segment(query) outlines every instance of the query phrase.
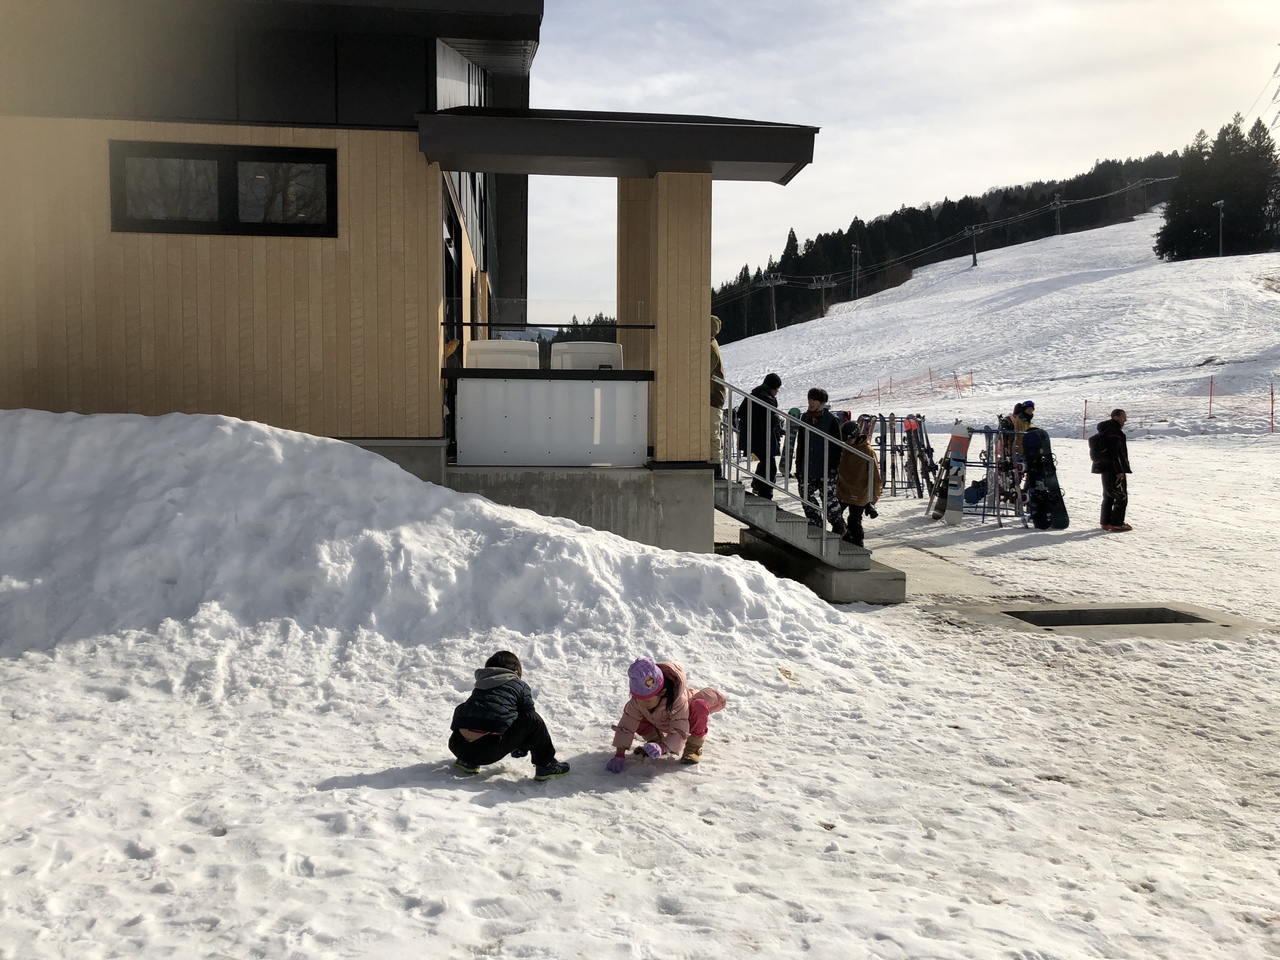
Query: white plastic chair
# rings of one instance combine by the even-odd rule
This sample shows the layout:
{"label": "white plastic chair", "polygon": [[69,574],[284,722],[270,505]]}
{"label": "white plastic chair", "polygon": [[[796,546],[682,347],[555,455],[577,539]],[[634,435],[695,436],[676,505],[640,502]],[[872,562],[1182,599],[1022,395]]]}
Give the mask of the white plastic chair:
{"label": "white plastic chair", "polygon": [[551,369],[582,370],[612,369],[617,370],[623,369],[623,352],[621,344],[610,342],[588,341],[555,342],[551,345],[550,362]]}
{"label": "white plastic chair", "polygon": [[474,340],[465,344],[464,368],[537,369],[540,365],[538,343],[531,341],[503,340]]}

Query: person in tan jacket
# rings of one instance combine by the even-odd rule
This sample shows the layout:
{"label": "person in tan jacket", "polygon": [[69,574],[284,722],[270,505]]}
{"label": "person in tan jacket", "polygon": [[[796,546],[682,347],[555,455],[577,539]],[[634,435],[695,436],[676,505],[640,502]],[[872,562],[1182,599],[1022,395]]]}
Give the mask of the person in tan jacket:
{"label": "person in tan jacket", "polygon": [[[863,516],[876,517],[875,504],[881,496],[883,485],[878,462],[873,454],[869,438],[861,432],[856,421],[850,421],[842,426],[842,440],[856,450],[864,454],[867,460],[847,451],[842,452],[837,473],[836,498],[842,510],[847,507],[849,511],[845,532],[841,539],[857,546],[864,546]],[[869,493],[868,486],[869,476],[871,480]]]}
{"label": "person in tan jacket", "polygon": [[624,769],[626,752],[638,735],[646,742],[634,752],[654,759],[664,756],[679,756],[683,764],[699,763],[710,715],[723,709],[727,701],[721,692],[711,687],[690,691],[683,668],[675,662],[655,662],[652,658],[642,657],[634,661],[628,671],[630,697],[614,730],[615,756],[605,765],[608,772],[619,773]]}

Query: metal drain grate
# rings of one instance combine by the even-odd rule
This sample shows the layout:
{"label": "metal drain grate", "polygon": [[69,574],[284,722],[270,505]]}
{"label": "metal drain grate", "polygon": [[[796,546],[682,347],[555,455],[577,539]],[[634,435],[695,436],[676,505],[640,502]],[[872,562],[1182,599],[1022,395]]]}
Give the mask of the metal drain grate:
{"label": "metal drain grate", "polygon": [[1151,624],[1185,624],[1208,623],[1213,622],[1185,611],[1166,607],[1115,607],[1094,606],[1083,608],[1062,608],[1038,610],[1003,610],[1004,614],[1034,625],[1048,628]]}

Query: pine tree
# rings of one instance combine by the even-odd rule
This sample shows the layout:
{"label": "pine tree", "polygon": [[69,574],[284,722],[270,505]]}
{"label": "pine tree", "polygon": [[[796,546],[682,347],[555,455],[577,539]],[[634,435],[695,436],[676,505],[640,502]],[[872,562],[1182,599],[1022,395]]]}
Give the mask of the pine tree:
{"label": "pine tree", "polygon": [[[1271,250],[1280,240],[1276,214],[1280,203],[1280,162],[1274,141],[1260,119],[1245,134],[1242,115],[1238,114],[1221,128],[1211,145],[1203,129],[1182,155],[1178,182],[1165,209],[1165,222],[1158,233],[1155,251],[1162,259],[1176,260],[1217,255],[1220,249],[1227,254],[1245,254]],[[1219,200],[1224,204],[1221,212],[1214,206]]]}

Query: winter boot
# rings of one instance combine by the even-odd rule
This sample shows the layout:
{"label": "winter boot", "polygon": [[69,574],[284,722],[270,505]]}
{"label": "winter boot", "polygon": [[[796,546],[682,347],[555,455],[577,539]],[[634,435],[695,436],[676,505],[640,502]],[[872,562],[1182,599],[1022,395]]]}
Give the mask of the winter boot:
{"label": "winter boot", "polygon": [[535,766],[535,780],[540,781],[544,781],[566,775],[570,772],[570,766],[567,762],[557,761],[553,761],[548,766]]}
{"label": "winter boot", "polygon": [[475,764],[467,763],[461,760],[456,760],[454,766],[459,773],[466,775],[474,775],[480,773],[480,766]]}
{"label": "winter boot", "polygon": [[700,762],[705,737],[690,737],[686,742],[681,759],[681,763],[686,764],[696,764]]}

